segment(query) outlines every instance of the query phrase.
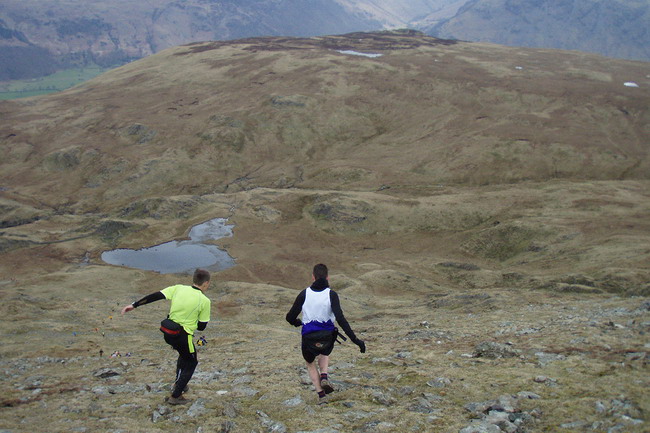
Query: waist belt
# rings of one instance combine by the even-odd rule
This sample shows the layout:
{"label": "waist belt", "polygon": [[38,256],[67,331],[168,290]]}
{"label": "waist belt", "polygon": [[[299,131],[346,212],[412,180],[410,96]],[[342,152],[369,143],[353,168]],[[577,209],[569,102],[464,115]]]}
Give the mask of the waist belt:
{"label": "waist belt", "polygon": [[171,335],[177,335],[181,333],[181,330],[172,330],[167,328],[163,326],[161,326],[160,329],[162,332]]}
{"label": "waist belt", "polygon": [[177,335],[183,332],[183,327],[179,324],[175,322],[168,318],[161,321],[160,330],[164,333],[170,335]]}

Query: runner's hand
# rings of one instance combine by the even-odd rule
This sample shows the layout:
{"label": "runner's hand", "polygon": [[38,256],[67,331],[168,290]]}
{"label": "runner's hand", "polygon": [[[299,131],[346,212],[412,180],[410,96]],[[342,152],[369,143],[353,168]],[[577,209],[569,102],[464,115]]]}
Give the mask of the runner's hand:
{"label": "runner's hand", "polygon": [[360,350],[361,353],[365,353],[366,349],[365,343],[363,340],[357,339],[354,342],[355,344],[359,346]]}

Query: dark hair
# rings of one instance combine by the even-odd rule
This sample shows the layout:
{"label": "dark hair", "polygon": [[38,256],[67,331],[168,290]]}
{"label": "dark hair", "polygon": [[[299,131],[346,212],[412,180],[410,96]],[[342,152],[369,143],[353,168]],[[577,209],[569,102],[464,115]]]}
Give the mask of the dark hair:
{"label": "dark hair", "polygon": [[322,264],[318,264],[314,266],[313,271],[313,275],[315,279],[326,278],[328,277],[328,269],[326,265]]}
{"label": "dark hair", "polygon": [[201,269],[196,269],[193,276],[193,281],[194,285],[199,286],[210,280],[210,274],[208,271]]}

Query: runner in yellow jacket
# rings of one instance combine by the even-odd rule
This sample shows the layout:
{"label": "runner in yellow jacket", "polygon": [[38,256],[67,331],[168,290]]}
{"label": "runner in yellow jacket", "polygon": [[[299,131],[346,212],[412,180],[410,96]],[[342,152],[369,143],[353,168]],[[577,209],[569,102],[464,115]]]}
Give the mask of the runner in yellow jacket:
{"label": "runner in yellow jacket", "polygon": [[204,294],[210,285],[210,274],[207,270],[197,269],[194,273],[192,286],[182,285],[175,285],[153,293],[135,302],[126,306],[122,310],[122,315],[142,305],[164,299],[171,299],[171,304],[168,319],[161,324],[161,330],[164,334],[165,341],[179,353],[176,369],[176,378],[172,393],[167,402],[174,405],[189,403],[182,394],[187,390],[187,386],[198,364],[197,354],[193,342],[193,335],[195,330],[204,330],[209,322],[211,302],[209,298]]}

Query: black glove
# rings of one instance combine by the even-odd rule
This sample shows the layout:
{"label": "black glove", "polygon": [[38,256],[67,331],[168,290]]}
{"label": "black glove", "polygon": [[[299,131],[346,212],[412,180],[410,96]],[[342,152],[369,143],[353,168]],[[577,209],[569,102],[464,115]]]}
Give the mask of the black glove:
{"label": "black glove", "polygon": [[292,324],[296,327],[301,326],[302,324],[301,320],[297,318],[296,318]]}
{"label": "black glove", "polygon": [[361,353],[365,353],[366,349],[365,342],[359,339],[355,339],[353,342],[357,345],[359,346],[360,350]]}

